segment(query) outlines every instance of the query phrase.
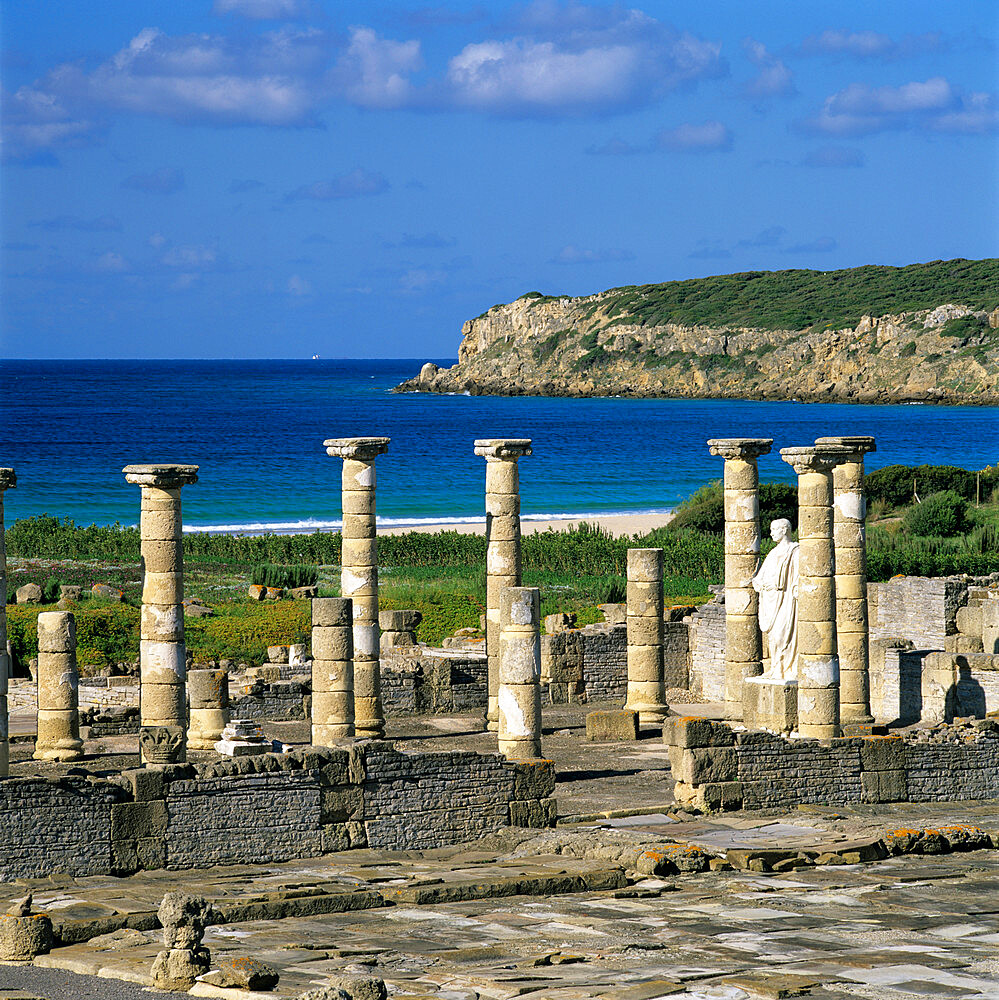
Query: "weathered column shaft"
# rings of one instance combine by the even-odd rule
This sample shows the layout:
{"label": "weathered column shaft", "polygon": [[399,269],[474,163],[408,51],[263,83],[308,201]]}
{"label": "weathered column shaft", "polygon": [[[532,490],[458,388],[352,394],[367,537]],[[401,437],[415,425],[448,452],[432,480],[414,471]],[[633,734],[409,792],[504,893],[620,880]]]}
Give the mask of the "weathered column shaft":
{"label": "weathered column shaft", "polygon": [[183,595],[183,559],[181,487],[197,481],[198,466],[170,465],[132,465],[123,470],[127,481],[141,487],[140,540],[143,569],[142,606],[140,624],[140,723],[143,729],[180,729],[180,761],[185,757],[187,723],[186,682],[186,652],[184,638]]}
{"label": "weathered column shaft", "polygon": [[839,665],[837,651],[834,574],[835,568],[832,532],[833,468],[839,457],[813,447],[783,448],[780,456],[798,472],[799,514],[798,656],[797,665],[798,687],[798,732],[802,737],[832,738],[840,734],[839,686]]}
{"label": "weathered column shaft", "polygon": [[638,712],[640,722],[648,724],[661,723],[669,711],[665,701],[663,661],[664,629],[663,566],[663,550],[630,548],[627,552],[627,698],[624,708]]}
{"label": "weathered column shaft", "polygon": [[508,758],[537,758],[541,756],[540,641],[540,594],[538,588],[508,587],[502,593],[499,646],[499,684],[497,692],[498,718],[498,749]]}
{"label": "weathered column shaft", "polygon": [[78,683],[75,619],[73,613],[56,611],[38,614],[37,729],[34,759],[56,761],[72,761],[82,757],[82,742],[79,734]]}
{"label": "weathered column shaft", "polygon": [[312,744],[316,746],[329,746],[335,740],[353,737],[355,733],[353,618],[352,600],[348,598],[317,598],[312,600]]}
{"label": "weathered column shaft", "polygon": [[485,498],[487,554],[486,605],[486,640],[488,683],[487,729],[495,731],[498,724],[499,657],[502,593],[509,587],[518,587],[521,582],[521,545],[519,475],[518,458],[532,454],[531,441],[527,439],[486,439],[474,441],[474,452],[486,460]]}
{"label": "weathered column shaft", "polygon": [[192,669],[187,676],[187,693],[190,721],[187,739],[187,748],[197,750],[211,750],[222,737],[222,732],[230,720],[229,706],[228,671],[220,668]]}
{"label": "weathered column shaft", "polygon": [[353,631],[353,722],[355,735],[359,738],[378,738],[383,735],[385,724],[381,699],[376,514],[376,485],[375,458],[388,450],[389,438],[346,438],[324,441],[328,455],[343,459],[342,480],[342,519],[341,596],[352,600]]}
{"label": "weathered column shaft", "polygon": [[840,715],[843,726],[866,727],[873,723],[870,705],[869,652],[866,561],[866,501],[864,493],[864,454],[876,450],[875,438],[866,436],[820,437],[815,446],[847,449],[848,455],[833,469],[833,533],[834,539],[837,642],[840,668]]}
{"label": "weathered column shaft", "polygon": [[11,671],[11,666],[7,652],[7,622],[6,615],[7,593],[5,545],[4,536],[4,512],[3,503],[5,490],[16,486],[16,475],[13,469],[0,467],[0,777],[6,777],[9,773],[9,721],[7,697],[9,676]]}
{"label": "weathered column shaft", "polygon": [[759,482],[757,458],[771,450],[772,439],[731,438],[709,440],[708,445],[711,454],[724,457],[725,579],[726,647],[725,652],[725,701],[733,718],[741,715],[743,702],[743,683],[745,678],[762,674],[762,640],[759,626],[758,595],[752,585],[752,579],[758,565],[760,552]]}

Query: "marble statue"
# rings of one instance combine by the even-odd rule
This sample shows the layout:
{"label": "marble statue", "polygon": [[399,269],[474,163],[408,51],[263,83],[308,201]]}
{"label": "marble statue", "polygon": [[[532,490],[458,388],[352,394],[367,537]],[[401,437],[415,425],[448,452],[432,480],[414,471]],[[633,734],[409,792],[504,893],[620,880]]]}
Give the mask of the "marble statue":
{"label": "marble statue", "polygon": [[770,666],[764,673],[769,679],[794,680],[797,676],[797,621],[799,544],[791,540],[791,523],[786,519],[776,519],[771,526],[771,537],[778,543],[767,556],[753,578],[752,583],[759,596],[759,621],[761,631],[767,634],[770,656]]}

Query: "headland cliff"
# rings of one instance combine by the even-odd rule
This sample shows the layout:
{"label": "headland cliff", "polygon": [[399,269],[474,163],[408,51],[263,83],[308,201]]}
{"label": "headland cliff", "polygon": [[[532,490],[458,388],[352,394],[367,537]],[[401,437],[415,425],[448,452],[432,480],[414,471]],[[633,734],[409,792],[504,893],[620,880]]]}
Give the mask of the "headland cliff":
{"label": "headland cliff", "polygon": [[999,259],[938,261],[898,268],[871,266],[829,272],[807,271],[756,272],[612,289],[583,297],[551,296],[532,291],[510,303],[497,305],[463,325],[457,365],[444,370],[430,363],[396,391],[514,395],[722,398],[877,403],[912,401],[999,405]]}

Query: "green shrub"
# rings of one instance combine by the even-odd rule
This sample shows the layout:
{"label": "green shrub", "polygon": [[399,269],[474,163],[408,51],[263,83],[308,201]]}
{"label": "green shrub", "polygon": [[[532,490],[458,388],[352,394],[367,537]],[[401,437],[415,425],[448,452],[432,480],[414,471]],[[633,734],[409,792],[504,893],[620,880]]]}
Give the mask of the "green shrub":
{"label": "green shrub", "polygon": [[[675,518],[671,521],[669,526],[672,531],[692,530],[704,532],[724,532],[724,494],[722,482],[717,481],[700,488],[677,506]],[[773,519],[787,518],[794,526],[797,522],[797,490],[787,483],[761,483],[759,487],[759,498],[761,530],[764,535],[768,535]]]}
{"label": "green shrub", "polygon": [[304,565],[285,565],[263,564],[253,568],[251,576],[252,584],[261,586],[290,589],[316,585],[318,581],[318,570],[316,566]]}
{"label": "green shrub", "polygon": [[951,537],[965,530],[967,523],[967,501],[953,490],[945,490],[930,495],[921,502],[910,507],[904,517],[905,527],[914,535],[920,537]]}
{"label": "green shrub", "polygon": [[892,465],[867,474],[864,481],[865,492],[869,502],[881,501],[891,507],[903,507],[913,502],[916,496],[924,498],[931,494],[946,490],[952,490],[969,501],[977,501],[979,492],[983,501],[987,500],[995,488],[999,487],[999,467],[989,467],[978,472],[947,465],[924,465],[917,466]]}
{"label": "green shrub", "polygon": [[54,603],[59,599],[60,585],[60,579],[51,576],[47,578],[42,586],[42,599],[43,603]]}

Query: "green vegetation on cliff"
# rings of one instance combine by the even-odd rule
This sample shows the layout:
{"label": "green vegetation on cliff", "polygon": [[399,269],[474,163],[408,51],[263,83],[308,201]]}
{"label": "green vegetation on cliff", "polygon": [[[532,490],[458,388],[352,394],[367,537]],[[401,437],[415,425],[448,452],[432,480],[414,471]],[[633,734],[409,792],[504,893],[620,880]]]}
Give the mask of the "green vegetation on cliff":
{"label": "green vegetation on cliff", "polygon": [[961,259],[915,264],[903,267],[867,266],[827,272],[807,270],[760,271],[611,289],[601,304],[614,323],[656,326],[668,323],[717,327],[734,326],[778,330],[800,330],[819,325],[842,327],[855,325],[865,315],[879,316],[932,308],[944,303],[958,303],[976,310],[991,310],[999,306],[999,258],[972,261]]}

